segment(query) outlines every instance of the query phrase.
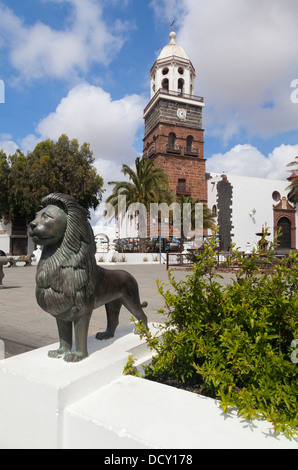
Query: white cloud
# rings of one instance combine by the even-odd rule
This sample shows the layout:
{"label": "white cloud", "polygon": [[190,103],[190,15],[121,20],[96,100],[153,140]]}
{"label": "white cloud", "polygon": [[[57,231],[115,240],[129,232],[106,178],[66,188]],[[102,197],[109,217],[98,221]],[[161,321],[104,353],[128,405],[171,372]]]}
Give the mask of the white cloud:
{"label": "white cloud", "polygon": [[33,134],[28,134],[21,142],[21,146],[20,146],[25,152],[29,151],[33,151],[35,147],[40,141],[40,140],[37,136]]}
{"label": "white cloud", "polygon": [[132,95],[113,101],[110,95],[101,88],[86,83],[74,87],[60,103],[54,112],[49,115],[39,123],[36,129],[36,135],[30,134],[22,141],[22,147],[24,151],[33,149],[38,141],[49,139],[57,140],[62,134],[66,134],[70,139],[77,138],[80,144],[88,141],[95,158],[95,165],[99,174],[103,177],[105,182],[124,179],[121,170],[123,162],[132,166],[138,154],[134,146],[137,136],[137,131],[143,127],[142,113],[147,101],[138,95]]}
{"label": "white cloud", "polygon": [[136,151],[133,147],[137,131],[143,124],[142,113],[147,101],[138,95],[132,95],[113,101],[110,95],[101,88],[86,83],[74,87],[60,103],[54,112],[41,121],[38,125],[36,131],[42,139],[47,138],[58,139],[61,134],[65,133],[71,138],[76,138],[81,142],[89,142],[96,157],[115,162],[123,162],[136,157]]}
{"label": "white cloud", "polygon": [[[97,170],[98,174],[102,176],[104,180],[104,187],[105,191],[103,197],[104,202],[113,191],[113,185],[108,185],[108,182],[113,181],[123,181],[127,179],[123,174],[121,170],[122,170],[122,164],[115,162],[103,159],[96,159],[94,166]],[[99,209],[100,212],[104,211],[104,207],[102,205]],[[131,164],[134,162],[130,162]]]}
{"label": "white cloud", "polygon": [[282,145],[276,148],[267,156],[263,155],[256,147],[247,144],[245,145],[236,145],[224,154],[215,154],[206,161],[206,167],[208,172],[216,172],[244,176],[283,180],[289,177],[287,164],[293,161],[298,152],[298,145]]}
{"label": "white cloud", "polygon": [[44,76],[58,78],[71,78],[79,72],[86,72],[92,62],[108,64],[121,48],[124,42],[123,35],[115,33],[108,28],[102,18],[101,2],[93,0],[49,0],[63,3],[68,2],[72,8],[72,15],[68,25],[62,30],[53,29],[49,25],[39,22],[32,25],[27,25],[8,8],[0,2],[0,47],[6,45],[10,50],[10,59],[12,64],[19,73],[21,77],[28,80],[40,78]]}
{"label": "white cloud", "polygon": [[298,4],[296,0],[237,0],[182,0],[178,2],[174,0],[153,0],[152,5],[161,18],[168,18],[169,14],[177,18],[177,43],[183,47],[194,64],[197,74],[196,85],[196,94],[205,96],[206,106],[204,111],[205,125],[208,133],[222,136],[226,143],[238,135],[241,128],[252,135],[260,135],[267,138],[279,132],[295,130],[298,126],[298,106],[291,103],[290,96],[292,91],[290,85],[292,80],[298,77],[298,31],[297,26]]}
{"label": "white cloud", "polygon": [[150,5],[153,10],[155,14],[155,17],[158,22],[164,21],[170,23],[174,20],[176,25],[179,24],[179,19],[183,18],[187,11],[187,6],[185,1],[177,0],[151,0]]}
{"label": "white cloud", "polygon": [[4,140],[0,140],[0,150],[3,150],[6,154],[7,155],[13,155],[16,151],[18,149],[18,145],[13,141],[12,140],[2,139]]}

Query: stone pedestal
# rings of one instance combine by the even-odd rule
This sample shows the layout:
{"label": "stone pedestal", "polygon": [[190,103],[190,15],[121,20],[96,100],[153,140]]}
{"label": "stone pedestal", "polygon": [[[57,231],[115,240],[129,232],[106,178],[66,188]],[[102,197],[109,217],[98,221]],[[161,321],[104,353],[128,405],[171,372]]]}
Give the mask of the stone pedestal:
{"label": "stone pedestal", "polygon": [[[52,359],[47,356],[48,350],[57,348],[58,345],[51,345],[0,361],[0,449],[12,448],[17,449],[55,449],[64,447],[64,414],[67,407],[84,398],[120,377],[127,362],[129,354],[136,353],[139,358],[148,354],[147,347],[144,340],[140,342],[139,336],[133,333],[134,324],[130,324],[117,328],[115,338],[104,341],[97,341],[94,337],[90,337],[88,343],[89,357],[78,363],[67,363],[61,359]],[[149,330],[155,330],[151,324]]]}

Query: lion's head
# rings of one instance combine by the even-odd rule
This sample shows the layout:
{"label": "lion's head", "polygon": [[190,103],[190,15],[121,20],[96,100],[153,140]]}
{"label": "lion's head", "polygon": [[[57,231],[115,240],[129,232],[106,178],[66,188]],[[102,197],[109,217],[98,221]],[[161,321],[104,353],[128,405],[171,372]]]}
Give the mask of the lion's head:
{"label": "lion's head", "polygon": [[55,205],[48,205],[40,211],[35,220],[30,224],[30,228],[29,233],[35,243],[39,245],[58,245],[62,239],[66,230],[67,224],[67,215],[63,209]]}
{"label": "lion's head", "polygon": [[34,242],[44,247],[41,259],[38,266],[36,278],[37,286],[37,301],[42,308],[55,316],[81,310],[86,302],[90,300],[94,292],[96,269],[96,262],[95,258],[96,246],[93,231],[88,220],[88,211],[81,206],[72,196],[60,193],[53,193],[43,198],[41,211],[30,225],[30,235]]}

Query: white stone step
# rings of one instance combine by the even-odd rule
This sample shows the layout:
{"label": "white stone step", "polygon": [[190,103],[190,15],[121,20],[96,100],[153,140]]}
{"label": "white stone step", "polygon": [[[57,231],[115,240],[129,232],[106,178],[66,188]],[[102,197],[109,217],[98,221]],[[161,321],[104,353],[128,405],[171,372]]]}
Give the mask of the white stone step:
{"label": "white stone step", "polygon": [[290,441],[282,435],[274,435],[271,424],[266,421],[256,421],[252,423],[237,417],[236,413],[224,414],[215,400],[136,377],[124,376],[83,399],[68,407],[65,412],[64,423],[64,447],[68,449],[82,448],[87,449],[155,449],[270,449],[287,448],[298,449],[298,443],[297,439]]}

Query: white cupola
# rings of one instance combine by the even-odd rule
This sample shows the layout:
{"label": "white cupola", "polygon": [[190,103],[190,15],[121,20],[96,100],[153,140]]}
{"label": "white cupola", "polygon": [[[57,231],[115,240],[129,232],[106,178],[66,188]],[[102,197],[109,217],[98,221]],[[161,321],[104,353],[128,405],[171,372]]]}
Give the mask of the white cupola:
{"label": "white cupola", "polygon": [[169,36],[171,42],[163,48],[159,56],[153,66],[150,73],[151,91],[151,99],[161,88],[165,94],[166,93],[174,94],[177,96],[181,96],[192,97],[194,93],[195,70],[190,60],[181,46],[177,45],[175,41],[176,37],[176,33],[172,31]]}

